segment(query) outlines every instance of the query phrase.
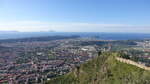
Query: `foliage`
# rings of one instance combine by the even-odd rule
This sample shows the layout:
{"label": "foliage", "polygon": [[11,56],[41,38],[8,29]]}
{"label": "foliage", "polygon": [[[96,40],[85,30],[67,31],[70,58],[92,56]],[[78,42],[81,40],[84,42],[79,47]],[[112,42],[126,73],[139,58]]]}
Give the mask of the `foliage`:
{"label": "foliage", "polygon": [[103,53],[99,56],[96,58],[92,60],[87,62],[88,63],[82,64],[82,65],[71,72],[67,74],[51,80],[46,83],[47,84],[150,84],[150,71],[146,71],[142,69],[135,66],[123,63],[120,62],[115,59],[115,56],[120,56],[120,54],[118,53],[107,52]]}

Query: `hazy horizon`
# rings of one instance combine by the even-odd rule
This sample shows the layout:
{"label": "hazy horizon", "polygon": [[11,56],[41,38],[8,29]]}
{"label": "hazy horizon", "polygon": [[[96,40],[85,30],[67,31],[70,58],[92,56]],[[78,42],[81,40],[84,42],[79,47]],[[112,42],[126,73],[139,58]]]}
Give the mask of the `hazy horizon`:
{"label": "hazy horizon", "polygon": [[76,1],[68,0],[17,0],[1,0],[0,3],[0,12],[1,10],[0,17],[0,31],[9,31],[30,32],[34,32],[47,31],[68,32],[108,32],[129,33],[150,33],[150,11],[148,11],[150,8],[150,1],[148,0],[121,0],[123,1],[117,0],[112,0],[114,1],[109,0],[105,1],[106,0],[74,0]]}

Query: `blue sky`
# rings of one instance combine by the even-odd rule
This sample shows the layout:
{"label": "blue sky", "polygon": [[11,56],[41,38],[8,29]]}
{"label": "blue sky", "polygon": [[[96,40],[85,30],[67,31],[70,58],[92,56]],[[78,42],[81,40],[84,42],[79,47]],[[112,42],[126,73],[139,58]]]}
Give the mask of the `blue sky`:
{"label": "blue sky", "polygon": [[28,31],[43,31],[54,30],[58,31],[77,32],[135,32],[146,33],[150,33],[150,0],[0,0],[0,30],[7,30]]}

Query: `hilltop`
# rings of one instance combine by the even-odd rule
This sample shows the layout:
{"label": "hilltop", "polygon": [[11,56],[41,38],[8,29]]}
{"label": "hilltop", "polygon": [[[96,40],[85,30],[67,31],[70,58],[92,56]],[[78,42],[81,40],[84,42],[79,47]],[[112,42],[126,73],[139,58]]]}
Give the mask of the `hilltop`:
{"label": "hilltop", "polygon": [[89,61],[84,64],[83,64],[75,69],[71,72],[65,75],[58,77],[54,79],[52,79],[45,84],[150,84],[150,71],[142,69],[133,65],[128,64],[121,62],[117,60],[116,61],[116,56],[120,56],[120,54],[118,53],[108,52],[104,52],[99,56],[94,59]]}

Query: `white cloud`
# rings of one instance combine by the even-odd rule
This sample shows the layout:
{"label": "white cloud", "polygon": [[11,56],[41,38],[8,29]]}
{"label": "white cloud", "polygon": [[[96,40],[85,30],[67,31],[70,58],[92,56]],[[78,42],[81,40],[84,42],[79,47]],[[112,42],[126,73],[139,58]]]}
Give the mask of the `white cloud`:
{"label": "white cloud", "polygon": [[150,33],[150,26],[137,26],[133,25],[117,24],[101,24],[85,23],[58,23],[48,22],[32,21],[20,21],[16,22],[0,22],[0,32],[1,30],[5,31],[9,30],[7,31],[13,30],[25,32],[28,31],[46,31],[53,30],[58,31],[75,32],[137,32],[146,33]]}

